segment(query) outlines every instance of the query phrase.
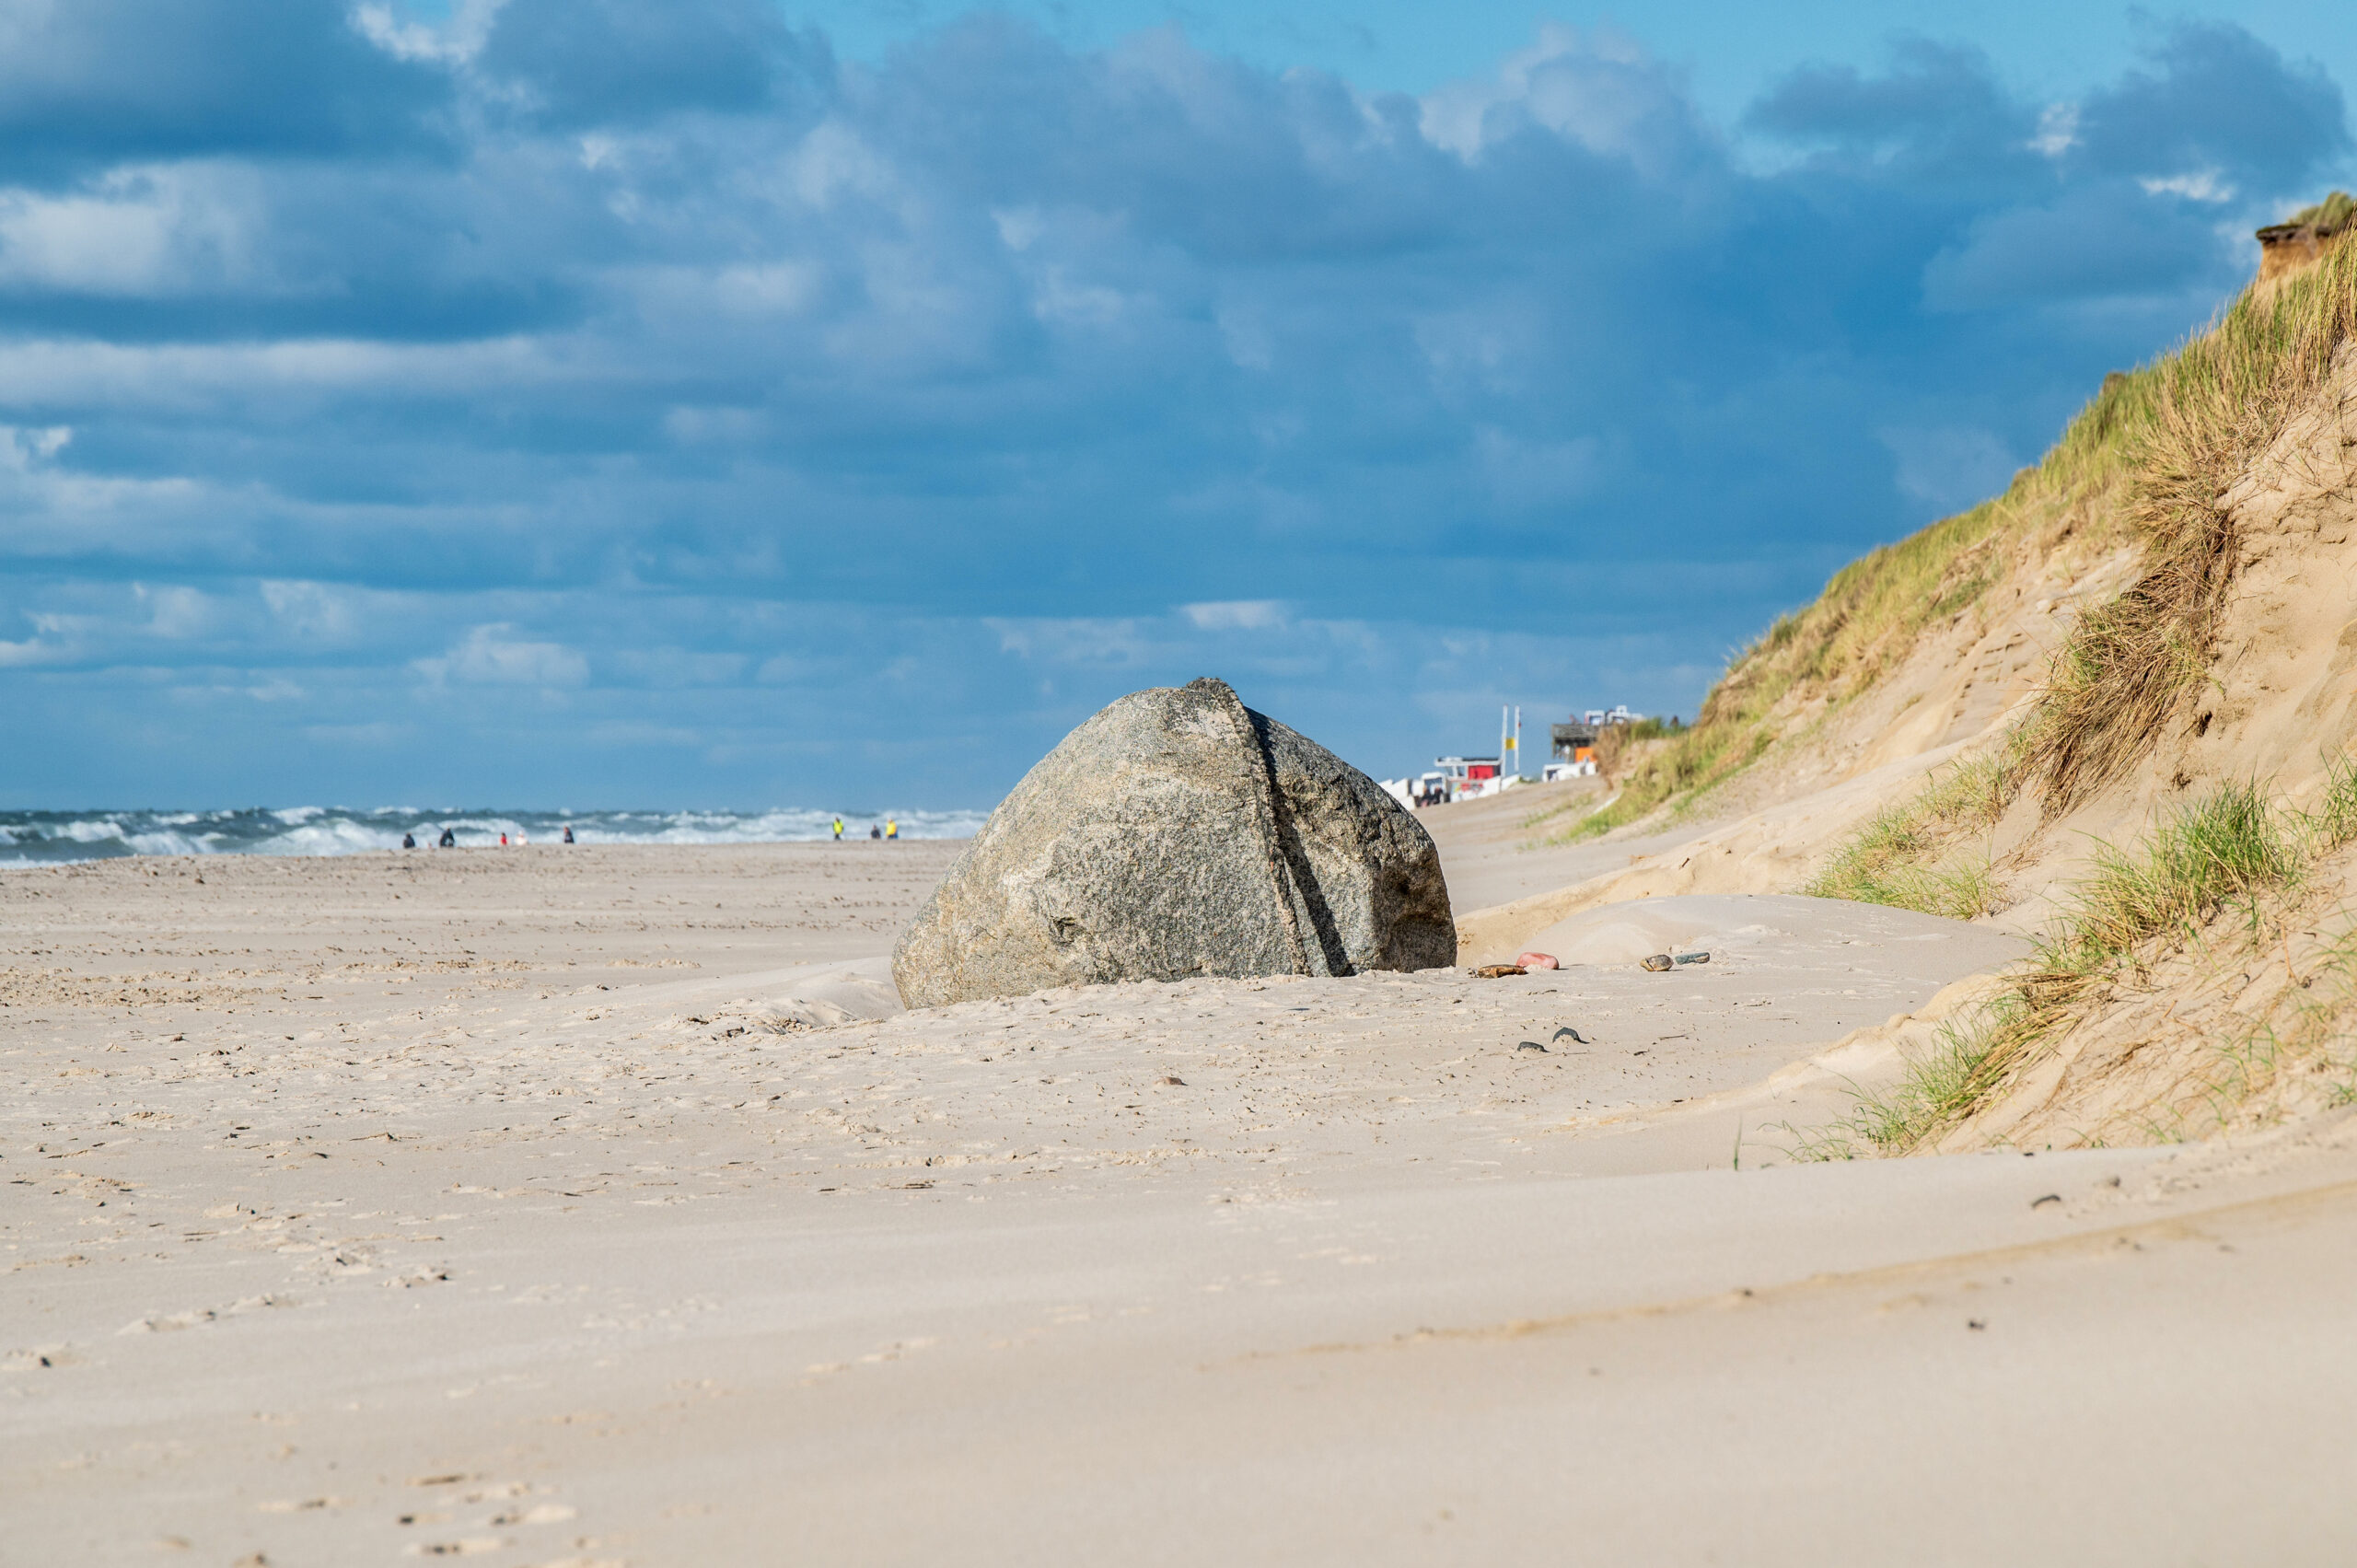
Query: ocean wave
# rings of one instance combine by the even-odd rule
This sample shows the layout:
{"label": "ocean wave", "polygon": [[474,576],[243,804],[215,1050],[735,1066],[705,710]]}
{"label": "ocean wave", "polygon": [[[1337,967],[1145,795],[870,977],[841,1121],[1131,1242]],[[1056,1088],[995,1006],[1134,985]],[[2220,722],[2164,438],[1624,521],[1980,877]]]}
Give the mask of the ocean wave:
{"label": "ocean wave", "polygon": [[52,864],[133,855],[273,854],[330,856],[399,849],[405,834],[430,847],[447,828],[462,847],[558,842],[568,826],[582,844],[714,844],[817,841],[830,838],[839,815],[844,838],[862,839],[892,820],[905,838],[960,838],[973,835],[986,814],[971,811],[829,811],[783,807],[761,811],[515,811],[303,806],[228,810],[0,811],[0,866]]}

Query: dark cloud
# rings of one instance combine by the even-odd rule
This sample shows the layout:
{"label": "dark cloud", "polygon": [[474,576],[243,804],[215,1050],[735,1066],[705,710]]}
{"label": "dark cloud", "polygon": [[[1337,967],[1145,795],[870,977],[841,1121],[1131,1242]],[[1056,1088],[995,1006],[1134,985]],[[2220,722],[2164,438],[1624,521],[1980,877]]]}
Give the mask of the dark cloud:
{"label": "dark cloud", "polygon": [[762,0],[704,0],[699,4],[645,4],[624,0],[509,0],[499,10],[474,65],[503,87],[520,89],[527,110],[553,127],[625,124],[686,110],[744,115],[775,108],[786,95],[807,96],[830,80],[833,64],[823,40],[789,29],[776,6]]}
{"label": "dark cloud", "polygon": [[1983,200],[1991,179],[2018,178],[2029,168],[2038,113],[2000,84],[1987,57],[1976,50],[1909,38],[1893,45],[1890,68],[1872,76],[1845,64],[1805,66],[1786,75],[1750,109],[1746,122],[1758,131],[1821,151],[1822,157],[1856,177],[1880,166],[1887,176],[1915,182],[1968,180]]}
{"label": "dark cloud", "polygon": [[2216,174],[2229,183],[2272,195],[2291,189],[2350,150],[2341,89],[2313,64],[2295,64],[2242,29],[2224,23],[2187,23],[2173,28],[2148,52],[2149,68],[2131,72],[2113,87],[2088,95],[2077,118],[2077,135],[2087,158],[2107,173],[2162,178]]}
{"label": "dark cloud", "polygon": [[370,158],[441,147],[451,87],[446,74],[430,64],[401,60],[370,44],[338,6],[311,0],[178,0],[162,6],[137,0],[0,0],[0,175],[15,180],[56,180],[115,162],[219,157]]}
{"label": "dark cloud", "polygon": [[1933,258],[1924,273],[1926,300],[1937,309],[1970,309],[2079,300],[2115,300],[2156,296],[2171,300],[2214,272],[2218,239],[2207,214],[2184,212],[2184,203],[2158,199],[2131,181],[2089,181],[2043,205],[2009,208],[1980,218],[1956,246]]}
{"label": "dark cloud", "polygon": [[[1445,722],[1502,698],[1689,706],[1715,661],[1847,559],[2039,449],[2102,376],[2176,338],[2247,273],[2251,217],[2346,147],[2339,99],[2238,33],[2196,50],[2170,34],[2144,68],[2061,110],[2014,94],[1969,52],[1904,42],[1881,74],[1809,69],[1780,82],[1747,123],[1795,157],[1764,165],[1697,116],[1678,76],[1625,42],[1550,29],[1492,76],[1412,100],[1208,55],[1170,32],[1083,54],[1004,18],[961,21],[869,68],[842,67],[751,0],[626,6],[509,0],[485,38],[308,13],[308,100],[379,115],[382,145],[265,138],[104,29],[50,28],[184,96],[183,144],[95,141],[85,100],[53,96],[46,113],[79,172],[0,180],[0,681],[69,753],[73,695],[138,716],[158,769],[218,736],[331,749],[366,711],[534,796],[552,771],[666,799],[662,753],[608,738],[689,728],[737,800],[802,798],[888,764],[943,802],[986,798],[1078,714],[1130,685],[1222,669],[1369,766],[1407,765]],[[571,673],[551,691],[432,691],[424,675],[491,639]],[[95,79],[64,53],[7,64],[25,80]],[[951,752],[863,740],[878,728],[962,739]],[[346,759],[398,793],[399,749]],[[446,157],[401,153],[422,125],[455,137]],[[2156,125],[2147,162],[2121,162],[2138,115]],[[2238,82],[2234,117],[2202,102]]]}

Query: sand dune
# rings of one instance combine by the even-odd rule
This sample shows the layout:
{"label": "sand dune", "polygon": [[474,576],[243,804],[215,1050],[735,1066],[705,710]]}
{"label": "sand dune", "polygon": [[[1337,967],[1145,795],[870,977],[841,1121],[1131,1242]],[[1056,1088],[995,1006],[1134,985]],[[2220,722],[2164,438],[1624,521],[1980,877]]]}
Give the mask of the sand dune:
{"label": "sand dune", "polygon": [[[1456,972],[1094,988],[905,1014],[882,982],[886,947],[956,846],[861,844],[114,864],[0,876],[7,1276],[0,1306],[0,1490],[12,1562],[366,1562],[430,1553],[505,1563],[985,1561],[1984,1561],[1991,1556],[2295,1560],[2340,1523],[2341,1324],[2312,1305],[2348,1286],[2357,1158],[2334,1121],[2247,1149],[1796,1165],[1779,1126],[1832,1109],[1970,974],[2012,956],[2011,937],[1899,912],[1803,900],[1666,899],[1565,922],[1566,970],[1488,982]],[[1712,962],[1650,976],[1623,957],[1652,940],[1708,945]],[[1929,1498],[1950,1488],[2009,1500],[1924,1535]],[[2227,1454],[2258,1493],[2230,1515],[2197,1502]]]}

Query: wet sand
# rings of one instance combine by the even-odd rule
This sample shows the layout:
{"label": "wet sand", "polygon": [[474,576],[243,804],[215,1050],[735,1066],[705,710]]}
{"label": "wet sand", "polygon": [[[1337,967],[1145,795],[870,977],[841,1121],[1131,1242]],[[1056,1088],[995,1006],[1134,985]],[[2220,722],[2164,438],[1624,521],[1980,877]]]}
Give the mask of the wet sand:
{"label": "wet sand", "polygon": [[[0,1308],[0,1492],[12,1562],[360,1562],[459,1554],[493,1564],[1072,1560],[1419,1562],[1498,1555],[1596,1561],[2325,1560],[2348,1544],[2345,1295],[2357,1279],[2357,1128],[2329,1121],[2252,1148],[2003,1155],[1834,1165],[1794,1162],[1789,1131],[1840,1111],[1846,1074],[1887,1069],[1892,1015],[1936,1015],[2011,939],[1897,912],[1797,900],[1665,900],[1550,934],[1588,966],[1489,982],[1454,973],[1107,987],[900,1014],[881,956],[958,846],[909,842],[145,862],[0,874],[0,1169],[7,1180]],[[1710,964],[1644,975],[1620,950],[1665,936],[1709,947]],[[1951,1491],[2005,1506],[1939,1507]]]}

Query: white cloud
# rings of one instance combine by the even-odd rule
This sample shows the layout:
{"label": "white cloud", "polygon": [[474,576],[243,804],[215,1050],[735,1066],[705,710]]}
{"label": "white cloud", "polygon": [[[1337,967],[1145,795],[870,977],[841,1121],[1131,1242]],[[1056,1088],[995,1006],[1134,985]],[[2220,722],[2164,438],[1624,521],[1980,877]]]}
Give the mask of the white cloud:
{"label": "white cloud", "polygon": [[2050,158],[2059,157],[2077,145],[2080,110],[2078,104],[2064,102],[2047,106],[2040,113],[2038,133],[2029,143],[2032,149]]}
{"label": "white cloud", "polygon": [[1264,373],[1273,368],[1275,360],[1273,339],[1265,323],[1258,314],[1247,309],[1230,308],[1220,309],[1215,318],[1229,358],[1240,368]]}
{"label": "white cloud", "polygon": [[1016,208],[992,210],[991,216],[1003,244],[1010,250],[1019,253],[1027,250],[1039,238],[1045,228],[1045,220],[1036,205]]}
{"label": "white cloud", "polygon": [[645,269],[633,274],[614,274],[614,281],[633,288],[657,331],[675,331],[680,323],[699,319],[726,319],[715,323],[723,330],[737,330],[755,319],[793,317],[806,312],[818,296],[825,280],[824,268],[809,261],[784,259],[763,262],[700,267],[670,266]]}
{"label": "white cloud", "polygon": [[2166,178],[2142,178],[2137,182],[2149,195],[2173,194],[2193,201],[2214,204],[2231,202],[2237,195],[2236,188],[2217,169],[2203,169]]}
{"label": "white cloud", "polygon": [[74,432],[71,426],[28,427],[0,424],[0,467],[20,473],[29,470],[36,462],[52,459],[71,441]]}
{"label": "white cloud", "polygon": [[1179,612],[1198,631],[1242,630],[1256,631],[1281,628],[1288,622],[1287,606],[1282,601],[1268,599],[1200,602],[1179,606]]}
{"label": "white cloud", "polygon": [[0,668],[20,668],[60,662],[68,656],[66,650],[54,642],[37,636],[20,641],[0,640]]}
{"label": "white cloud", "polygon": [[1606,29],[1584,34],[1568,26],[1543,22],[1535,43],[1505,59],[1493,78],[1451,82],[1429,95],[1421,103],[1421,127],[1427,140],[1471,162],[1491,144],[1527,123],[1536,123],[1595,152],[1627,156],[1645,166],[1663,115],[1679,112],[1671,90],[1654,64],[1636,42]]}
{"label": "white cloud", "polygon": [[258,587],[266,607],[286,631],[297,636],[323,640],[342,639],[353,633],[355,620],[348,595],[326,585],[308,581],[264,580]]}
{"label": "white cloud", "polygon": [[833,205],[839,196],[848,193],[879,200],[893,193],[896,185],[889,163],[872,149],[853,128],[835,119],[819,124],[805,137],[790,161],[787,171],[792,189],[807,205],[822,210]]}
{"label": "white cloud", "polygon": [[1103,668],[1134,668],[1145,663],[1153,648],[1143,621],[1127,618],[1070,618],[1014,620],[993,618],[982,622],[997,636],[1000,650],[1031,662]]}
{"label": "white cloud", "polygon": [[413,660],[412,666],[434,684],[457,683],[505,686],[577,687],[586,682],[588,665],[583,655],[559,643],[524,640],[513,637],[514,626],[504,622],[475,626],[442,657]]}
{"label": "white cloud", "polygon": [[1062,266],[1051,265],[1041,269],[1033,295],[1033,311],[1041,321],[1102,328],[1117,324],[1125,315],[1129,303],[1120,291],[1103,285],[1074,282]]}
{"label": "white cloud", "polygon": [[147,610],[146,631],[156,637],[177,641],[196,638],[213,630],[216,621],[215,605],[201,590],[184,587],[148,587],[145,585],[134,585],[134,596]]}
{"label": "white cloud", "polygon": [[479,52],[505,0],[459,0],[450,9],[448,19],[440,27],[397,17],[391,6],[372,2],[356,6],[350,15],[351,25],[375,46],[401,61],[453,64],[468,63]]}
{"label": "white cloud", "polygon": [[[407,343],[340,338],[297,339],[274,343],[119,344],[45,336],[0,343],[0,382],[19,403],[91,402],[114,410],[221,414],[228,405],[242,414],[265,407],[286,408],[325,393],[481,394],[498,389],[580,384],[587,367],[562,343],[515,336],[457,343]],[[27,427],[0,426],[25,435]]]}
{"label": "white cloud", "polygon": [[114,170],[94,191],[55,196],[20,189],[0,191],[0,285],[126,297],[168,297],[205,292],[233,284],[250,287],[261,281],[250,260],[257,220],[249,176],[217,169],[152,167]]}

